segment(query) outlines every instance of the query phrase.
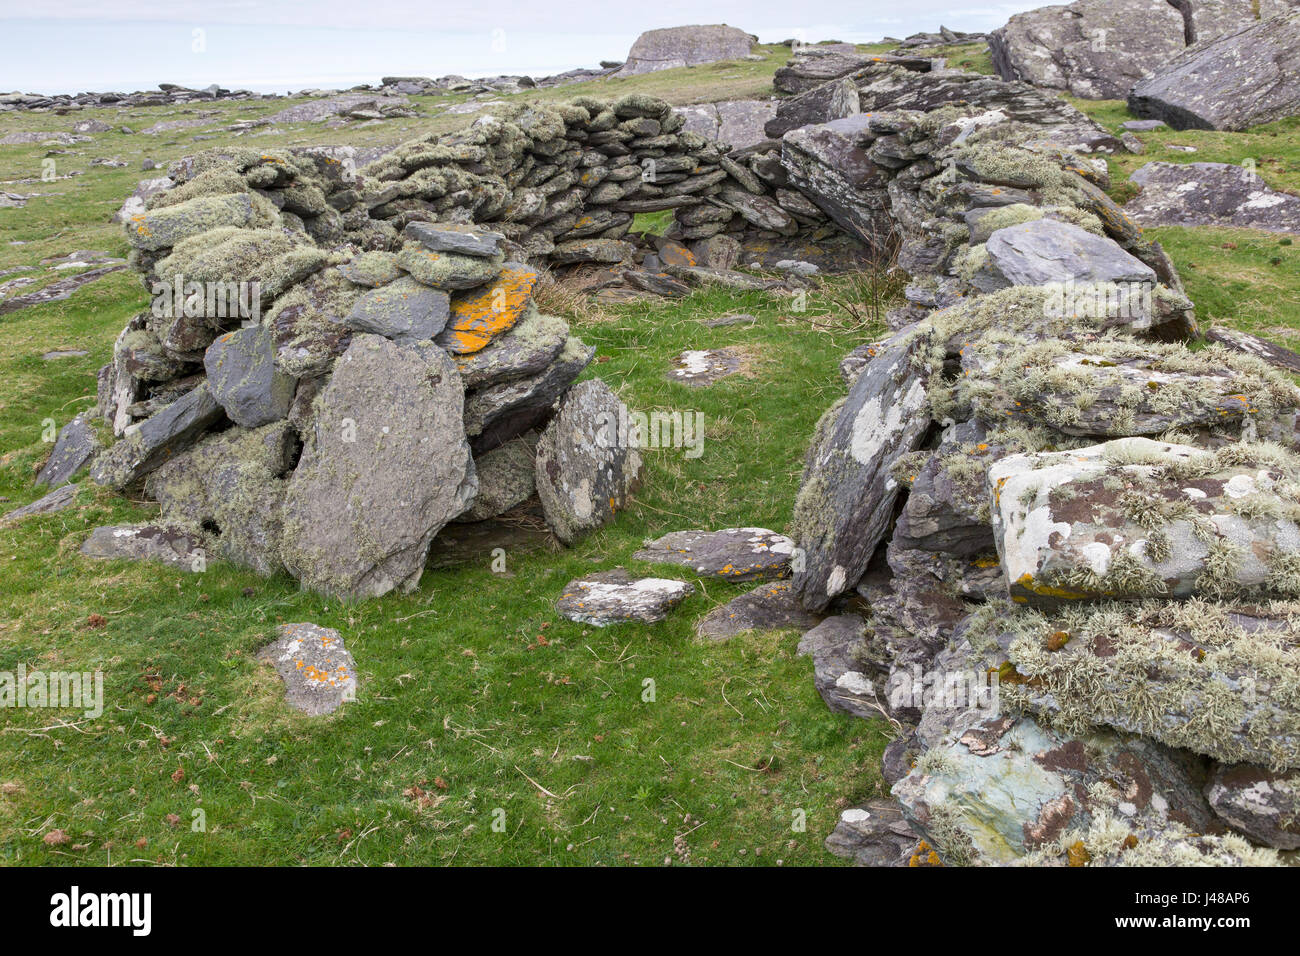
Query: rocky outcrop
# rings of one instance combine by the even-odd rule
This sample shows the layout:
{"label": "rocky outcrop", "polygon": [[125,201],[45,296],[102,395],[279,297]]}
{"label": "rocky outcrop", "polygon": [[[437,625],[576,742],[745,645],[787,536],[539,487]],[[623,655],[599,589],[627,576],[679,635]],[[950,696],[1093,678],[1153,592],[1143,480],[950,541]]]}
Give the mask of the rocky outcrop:
{"label": "rocky outcrop", "polygon": [[1175,129],[1204,129],[1237,131],[1300,114],[1300,11],[1287,4],[1289,12],[1261,22],[1250,21],[1231,32],[1190,48],[1176,59],[1156,69],[1134,86],[1127,99],[1130,110],[1138,116],[1162,120]]}
{"label": "rocky outcrop", "polygon": [[1208,41],[1253,24],[1257,18],[1276,15],[1292,8],[1286,0],[1177,0],[1076,0],[1066,6],[1051,6],[1013,15],[1005,26],[988,34],[995,69],[1002,78],[1026,81],[1034,86],[1065,91],[1077,97],[1093,99],[1123,99],[1140,79],[1174,61],[1190,44]]}
{"label": "rocky outcrop", "polygon": [[641,34],[634,43],[624,64],[617,75],[629,76],[669,69],[744,58],[749,55],[756,38],[742,30],[725,25],[693,25],[652,30]]}

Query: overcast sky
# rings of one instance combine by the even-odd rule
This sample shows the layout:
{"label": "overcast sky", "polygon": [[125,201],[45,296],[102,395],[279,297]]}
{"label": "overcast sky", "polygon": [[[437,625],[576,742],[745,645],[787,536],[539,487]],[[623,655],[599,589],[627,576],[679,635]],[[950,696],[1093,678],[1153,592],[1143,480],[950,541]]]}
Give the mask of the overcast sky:
{"label": "overcast sky", "polygon": [[64,0],[52,3],[0,0],[0,91],[64,92],[147,89],[166,81],[200,88],[215,82],[228,87],[281,92],[315,86],[340,87],[377,82],[382,75],[419,75],[525,73],[538,76],[624,57],[636,36],[645,29],[694,23],[730,23],[772,42],[795,36],[810,41],[832,38],[862,43],[945,26],[959,30],[986,30],[1002,25],[1012,13],[1045,5],[1037,2],[985,3],[949,0],[705,0],[620,3],[607,0],[465,0],[458,2],[390,0]]}

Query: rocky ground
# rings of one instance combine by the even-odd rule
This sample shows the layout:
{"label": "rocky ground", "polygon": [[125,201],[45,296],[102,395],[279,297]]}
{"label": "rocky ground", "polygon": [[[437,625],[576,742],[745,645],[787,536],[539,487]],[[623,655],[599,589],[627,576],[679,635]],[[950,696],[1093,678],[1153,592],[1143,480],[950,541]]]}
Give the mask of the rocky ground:
{"label": "rocky ground", "polygon": [[[871,47],[756,48],[743,32],[721,28],[680,49],[649,33],[627,60],[564,84],[507,78],[481,89],[408,77],[283,103],[165,89],[164,102],[18,103],[0,121],[8,238],[0,253],[0,362],[4,363],[5,645],[29,667],[104,669],[113,706],[103,718],[39,726],[5,711],[16,746],[0,751],[0,849],[11,861],[106,860],[123,851],[174,862],[833,862],[839,857],[877,864],[1267,862],[1294,848],[1293,625],[1297,422],[1290,197],[1297,173],[1294,119],[1239,134],[1130,129],[1122,103],[1065,102],[1052,91],[945,66],[946,57],[979,66],[983,39],[944,31]],[[999,677],[1001,710],[887,692],[928,672]],[[184,307],[183,278],[258,283],[260,321]],[[73,803],[43,767],[52,752],[85,754],[97,798]],[[655,440],[626,441],[627,422],[643,411]],[[205,832],[180,826],[197,807],[212,821]]]}

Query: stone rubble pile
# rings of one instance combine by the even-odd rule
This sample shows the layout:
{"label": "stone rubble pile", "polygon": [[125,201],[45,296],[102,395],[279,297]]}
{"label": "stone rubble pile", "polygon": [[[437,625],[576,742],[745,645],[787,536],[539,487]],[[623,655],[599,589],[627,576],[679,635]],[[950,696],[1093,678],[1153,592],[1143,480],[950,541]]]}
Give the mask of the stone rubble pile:
{"label": "stone rubble pile", "polygon": [[[869,97],[855,113],[784,133],[780,160],[791,185],[864,242],[893,234],[910,279],[905,306],[890,313],[891,338],[862,345],[843,364],[849,394],[825,413],[812,439],[790,533],[797,549],[790,586],[806,610],[827,616],[804,640],[828,706],[860,717],[887,716],[899,733],[885,752],[883,772],[894,799],[848,810],[827,846],[863,861],[1050,864],[1263,863],[1295,844],[1300,744],[1300,392],[1287,375],[1242,349],[1218,344],[1188,349],[1197,332],[1194,310],[1167,255],[1106,196],[1106,167],[1087,151],[1110,149],[1025,86],[960,77],[879,64],[851,82],[857,91],[897,87],[886,105]],[[899,837],[900,814],[912,831],[912,850]]]}

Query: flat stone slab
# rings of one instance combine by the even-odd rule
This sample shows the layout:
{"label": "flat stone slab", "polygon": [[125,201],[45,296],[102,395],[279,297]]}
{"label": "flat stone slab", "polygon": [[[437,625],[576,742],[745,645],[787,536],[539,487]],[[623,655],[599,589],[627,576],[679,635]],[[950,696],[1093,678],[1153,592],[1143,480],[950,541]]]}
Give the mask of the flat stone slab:
{"label": "flat stone slab", "polygon": [[699,637],[715,641],[725,640],[747,631],[765,631],[791,629],[805,630],[818,624],[818,616],[802,609],[791,586],[787,581],[775,581],[760,586],[711,611],[697,622],[696,632]]}
{"label": "flat stone slab", "polygon": [[120,525],[95,528],[80,550],[87,557],[102,559],[145,560],[157,561],[179,569],[196,572],[204,570],[206,558],[200,541],[186,532],[175,529],[151,525]]}
{"label": "flat stone slab", "polygon": [[1013,600],[1046,607],[1079,600],[1206,597],[1214,599],[1252,589],[1269,591],[1286,586],[1286,563],[1300,548],[1300,526],[1285,490],[1298,477],[1265,460],[1220,464],[1214,452],[1132,436],[1073,451],[1010,455],[989,468],[988,483],[995,538]]}
{"label": "flat stone slab", "polygon": [[673,564],[690,568],[700,575],[735,581],[779,579],[789,574],[794,542],[788,537],[763,528],[731,528],[712,532],[700,530],[672,532],[657,539],[633,555],[634,559],[648,562]]}
{"label": "flat stone slab", "polygon": [[676,357],[673,361],[673,367],[667,375],[670,380],[697,387],[707,386],[725,377],[741,372],[745,364],[743,351],[733,347],[726,347],[718,349],[687,350]]}
{"label": "flat stone slab", "polygon": [[929,862],[927,853],[916,856],[921,839],[908,823],[896,801],[888,798],[878,798],[842,811],[835,828],[825,841],[825,848],[835,855],[852,860],[856,866],[885,867],[908,866],[915,856],[919,866]]}
{"label": "flat stone slab", "polygon": [[1152,162],[1137,169],[1130,177],[1131,182],[1141,187],[1141,192],[1123,208],[1142,226],[1211,226],[1251,228],[1269,232],[1300,233],[1300,197],[1272,189],[1252,170],[1232,164],[1198,163],[1183,164]]}
{"label": "flat stone slab", "polygon": [[257,325],[242,328],[219,336],[207,349],[204,356],[204,366],[212,395],[236,424],[251,428],[271,423],[286,417],[297,382],[275,367],[275,344],[270,326]]}
{"label": "flat stone slab", "polygon": [[482,287],[452,297],[450,317],[436,342],[454,356],[477,353],[516,325],[528,312],[532,304],[531,295],[540,277],[538,272],[521,263],[509,262],[504,264],[494,279]]}
{"label": "flat stone slab", "polygon": [[695,591],[694,585],[677,580],[657,578],[633,578],[624,570],[620,568],[570,581],[556,605],[557,611],[567,619],[600,627],[632,621],[652,623],[664,620],[669,612]]}
{"label": "flat stone slab", "polygon": [[61,429],[50,456],[42,467],[36,479],[36,483],[57,487],[69,481],[92,460],[102,447],[91,423],[91,418],[86,412],[75,417]]}
{"label": "flat stone slab", "polygon": [[66,509],[75,503],[77,489],[75,485],[65,484],[50,492],[38,500],[9,512],[0,518],[0,524],[6,524],[20,520],[29,516],[54,513]]}
{"label": "flat stone slab", "polygon": [[274,665],[285,685],[285,700],[292,707],[311,716],[330,714],[344,703],[355,700],[357,691],[356,666],[338,631],[304,622],[279,625],[277,640],[263,649],[259,656]]}
{"label": "flat stone slab", "polygon": [[411,222],[404,229],[406,235],[417,240],[427,249],[434,252],[446,252],[490,258],[499,254],[505,237],[498,233],[471,226],[448,223]]}
{"label": "flat stone slab", "polygon": [[389,284],[366,293],[355,302],[344,324],[357,331],[382,335],[401,345],[430,340],[445,328],[450,314],[450,298],[446,292],[431,288],[409,277],[402,277]]}

